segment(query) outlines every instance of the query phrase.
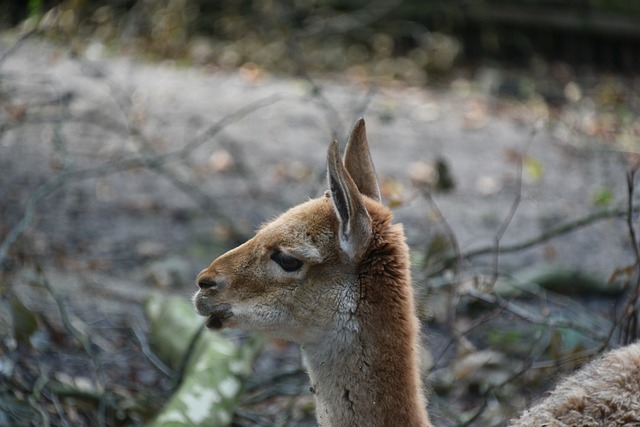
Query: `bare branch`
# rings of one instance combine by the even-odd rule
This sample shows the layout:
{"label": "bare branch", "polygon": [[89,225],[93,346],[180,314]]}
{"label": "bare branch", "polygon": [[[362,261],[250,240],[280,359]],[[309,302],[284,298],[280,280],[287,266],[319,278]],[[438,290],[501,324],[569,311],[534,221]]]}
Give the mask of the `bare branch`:
{"label": "bare branch", "polygon": [[516,187],[514,199],[506,216],[503,220],[495,234],[494,239],[493,269],[490,284],[492,288],[499,276],[499,260],[501,239],[511,223],[517,211],[521,200],[522,186],[522,181],[523,159],[520,157],[518,164]]}
{"label": "bare branch", "polygon": [[37,30],[33,29],[28,31],[27,31],[20,35],[20,36],[4,53],[0,54],[0,68],[5,60],[17,50],[22,44],[26,40],[33,35],[36,34]]}
{"label": "bare branch", "polygon": [[[98,382],[103,385],[105,384],[105,376],[96,352],[92,349],[90,337],[78,330],[71,322],[64,302],[48,280],[42,267],[36,261],[36,269],[39,275],[39,279],[42,284],[52,296],[60,313],[64,327],[71,336],[81,344],[84,351],[91,361],[94,366],[94,371]],[[98,405],[98,425],[102,427],[106,425],[106,409],[107,405],[106,398],[106,393],[100,393]]]}
{"label": "bare branch", "polygon": [[137,340],[143,353],[147,358],[155,367],[169,378],[173,378],[174,374],[171,368],[164,363],[151,349],[149,345],[148,341],[145,335],[137,325],[132,328],[133,333]]}
{"label": "bare branch", "polygon": [[430,193],[430,189],[422,186],[421,192],[441,222],[449,239],[450,242],[454,249],[456,263],[454,269],[453,267],[454,277],[452,283],[452,290],[448,301],[449,305],[447,310],[448,324],[452,329],[455,319],[456,306],[458,298],[458,289],[457,285],[459,281],[459,277],[462,270],[464,261],[457,237],[453,229],[450,225]]}
{"label": "bare branch", "polygon": [[0,245],[0,265],[2,265],[11,246],[17,239],[27,228],[38,204],[42,200],[49,194],[64,184],[64,175],[70,171],[71,166],[71,162],[61,133],[63,120],[69,116],[69,99],[62,97],[58,100],[64,108],[63,117],[55,121],[54,134],[54,144],[57,150],[62,153],[63,161],[63,172],[51,181],[44,184],[31,194],[26,205],[24,213],[20,220],[9,232],[5,237]]}
{"label": "bare branch", "polygon": [[152,155],[142,155],[129,158],[106,162],[99,166],[81,169],[65,170],[51,180],[37,188],[29,197],[23,215],[16,225],[12,227],[0,244],[0,265],[6,259],[9,249],[28,227],[39,203],[49,195],[70,183],[98,177],[106,176],[142,167],[154,167],[168,162],[180,160],[187,156],[194,150],[215,136],[227,126],[232,123],[239,120],[260,109],[271,105],[286,98],[279,95],[272,95],[245,106],[225,116],[201,134],[189,141],[184,147],[171,152]]}
{"label": "bare branch", "polygon": [[624,322],[622,329],[622,340],[626,345],[634,341],[639,331],[639,322],[638,303],[640,300],[640,249],[634,222],[634,207],[635,177],[639,167],[633,166],[627,173],[628,204],[627,213],[627,223],[631,245],[632,245],[635,257],[636,269],[636,281],[635,286],[626,302],[623,310]]}
{"label": "bare branch", "polygon": [[[557,227],[548,230],[535,237],[521,242],[508,245],[502,245],[500,249],[500,254],[513,253],[528,249],[552,239],[573,232],[602,220],[626,216],[628,211],[626,207],[614,208],[595,212],[577,220],[568,222]],[[470,259],[486,255],[492,254],[495,249],[495,245],[491,245],[462,253],[463,259]],[[444,260],[445,265],[449,265],[459,258],[454,254]],[[640,207],[634,207],[632,212],[636,213],[640,212]]]}

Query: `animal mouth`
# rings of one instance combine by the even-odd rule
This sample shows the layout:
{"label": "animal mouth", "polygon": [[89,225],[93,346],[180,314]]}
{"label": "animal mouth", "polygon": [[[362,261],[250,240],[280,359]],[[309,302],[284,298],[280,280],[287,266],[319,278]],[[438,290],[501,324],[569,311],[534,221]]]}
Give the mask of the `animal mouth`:
{"label": "animal mouth", "polygon": [[231,306],[228,304],[220,304],[222,305],[215,306],[212,311],[208,314],[208,318],[205,324],[207,328],[217,330],[222,329],[224,325],[224,322],[233,316],[233,314],[231,311]]}

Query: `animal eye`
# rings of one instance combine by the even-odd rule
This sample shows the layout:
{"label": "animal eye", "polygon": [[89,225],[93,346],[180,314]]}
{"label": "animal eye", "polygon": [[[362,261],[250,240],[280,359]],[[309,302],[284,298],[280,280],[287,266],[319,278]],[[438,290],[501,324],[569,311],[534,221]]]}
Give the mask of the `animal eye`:
{"label": "animal eye", "polygon": [[302,267],[303,263],[301,260],[285,254],[279,251],[275,251],[271,256],[271,259],[279,265],[284,271],[289,272],[293,272],[298,270]]}

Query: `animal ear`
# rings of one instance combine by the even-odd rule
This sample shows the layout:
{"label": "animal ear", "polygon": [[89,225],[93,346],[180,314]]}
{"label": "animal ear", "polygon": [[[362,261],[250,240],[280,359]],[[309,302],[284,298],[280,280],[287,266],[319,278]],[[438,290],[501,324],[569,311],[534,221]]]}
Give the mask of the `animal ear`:
{"label": "animal ear", "polygon": [[381,201],[381,196],[377,178],[367,142],[365,123],[364,118],[360,117],[355,123],[352,128],[345,151],[345,157],[344,161],[346,169],[354,181],[361,194],[365,195],[379,202]]}
{"label": "animal ear", "polygon": [[365,207],[364,201],[356,184],[347,171],[340,157],[337,141],[333,140],[330,145],[328,152],[327,165],[327,178],[334,210],[339,221],[339,238],[341,249],[353,259],[368,246],[372,236],[372,228],[371,219]]}

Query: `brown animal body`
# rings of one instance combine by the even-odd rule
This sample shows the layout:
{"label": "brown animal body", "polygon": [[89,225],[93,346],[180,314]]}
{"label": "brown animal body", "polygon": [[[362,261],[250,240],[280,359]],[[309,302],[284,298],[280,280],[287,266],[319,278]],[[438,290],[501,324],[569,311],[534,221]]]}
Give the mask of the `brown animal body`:
{"label": "brown animal body", "polygon": [[[336,141],[332,142],[328,151],[327,170],[328,191],[324,196],[296,206],[261,228],[251,240],[221,256],[198,275],[197,282],[200,289],[193,297],[197,313],[208,317],[207,326],[213,329],[232,327],[290,340],[300,344],[306,361],[316,404],[316,412],[320,426],[431,426],[418,370],[419,324],[415,313],[409,265],[409,254],[401,224],[392,224],[392,213],[380,203],[380,193],[366,138],[364,120],[360,119],[355,124],[346,147],[344,164],[340,157]],[[528,425],[526,415],[516,425]]]}
{"label": "brown animal body", "polygon": [[544,400],[527,410],[518,418],[511,422],[510,426],[533,427],[545,426],[552,427],[563,427],[574,426],[589,427],[612,426],[640,426],[640,342],[610,352],[562,381],[558,385]]}

